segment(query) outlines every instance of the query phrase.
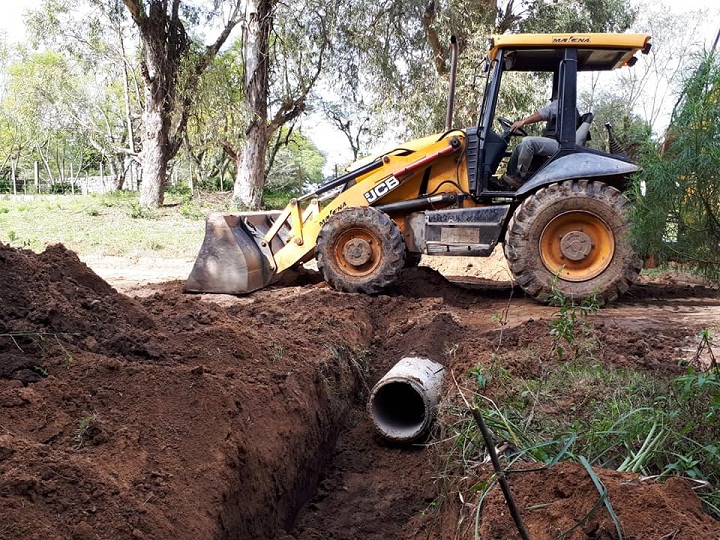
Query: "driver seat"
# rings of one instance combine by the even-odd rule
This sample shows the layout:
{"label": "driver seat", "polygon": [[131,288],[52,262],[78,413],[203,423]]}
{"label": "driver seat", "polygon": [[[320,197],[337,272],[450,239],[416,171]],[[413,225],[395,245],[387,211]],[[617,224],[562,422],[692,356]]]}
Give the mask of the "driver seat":
{"label": "driver seat", "polygon": [[[579,116],[579,123],[576,132],[576,139],[575,141],[578,146],[584,146],[591,139],[590,134],[590,127],[594,117],[594,113],[589,112]],[[529,176],[532,176],[543,165],[547,162],[550,156],[535,155],[532,160],[529,171]],[[518,153],[516,148],[511,154],[510,158],[507,165],[507,171],[513,173],[517,170]]]}

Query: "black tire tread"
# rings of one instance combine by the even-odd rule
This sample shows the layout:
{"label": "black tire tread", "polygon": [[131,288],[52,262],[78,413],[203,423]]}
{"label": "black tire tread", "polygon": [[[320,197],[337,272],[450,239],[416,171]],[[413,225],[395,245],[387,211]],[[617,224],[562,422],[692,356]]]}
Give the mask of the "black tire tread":
{"label": "black tire tread", "polygon": [[[358,292],[368,294],[376,294],[395,281],[405,264],[405,256],[406,248],[399,229],[393,220],[385,213],[372,207],[350,207],[332,215],[321,229],[316,242],[316,255],[317,265],[324,278],[334,289],[345,292]],[[378,271],[368,276],[364,281],[350,279],[341,273],[330,257],[334,237],[349,227],[356,227],[360,224],[372,230],[382,241],[382,261]]]}
{"label": "black tire tread", "polygon": [[629,289],[636,279],[642,268],[642,262],[632,250],[627,239],[628,219],[630,204],[626,197],[618,190],[602,182],[582,179],[566,181],[543,188],[526,199],[516,210],[509,222],[504,245],[505,255],[513,277],[528,295],[543,302],[550,291],[550,284],[553,278],[539,261],[537,249],[533,249],[532,226],[540,213],[553,206],[572,198],[588,200],[603,204],[617,215],[619,226],[613,229],[618,247],[611,266],[622,265],[614,278],[608,270],[589,281],[598,286],[593,290],[581,290],[579,294],[572,289],[581,288],[568,285],[564,291],[562,281],[557,286],[567,296],[579,301],[595,294],[600,305],[612,302]]}

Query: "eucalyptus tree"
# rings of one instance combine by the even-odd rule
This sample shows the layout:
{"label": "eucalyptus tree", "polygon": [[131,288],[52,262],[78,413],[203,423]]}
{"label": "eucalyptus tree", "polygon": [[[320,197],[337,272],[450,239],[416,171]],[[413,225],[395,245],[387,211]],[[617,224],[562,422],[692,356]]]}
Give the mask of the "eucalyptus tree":
{"label": "eucalyptus tree", "polygon": [[541,0],[535,0],[527,3],[523,16],[518,18],[517,25],[519,30],[523,32],[580,32],[584,33],[593,32],[622,32],[628,29],[634,22],[638,14],[638,9],[634,7],[626,0],[563,0],[552,2],[548,2]]}
{"label": "eucalyptus tree", "polygon": [[9,53],[6,40],[4,36],[0,34],[0,72],[6,74],[5,80],[0,86],[0,175],[4,176],[10,162],[15,152],[16,144],[18,140],[18,126],[13,121],[10,108],[6,106],[7,92],[8,83],[7,78],[7,68],[9,61]]}
{"label": "eucalyptus tree", "polygon": [[234,155],[237,142],[243,138],[249,117],[245,108],[243,88],[242,40],[236,39],[223,49],[200,78],[196,99],[188,121],[182,153],[188,157],[193,165],[193,171],[202,185],[212,177],[221,179],[222,189],[227,175],[228,187],[232,189],[235,177],[235,161],[230,157]]}
{"label": "eucalyptus tree", "polygon": [[35,156],[41,160],[47,176],[51,183],[63,175],[58,165],[64,161],[59,151],[62,145],[57,143],[64,138],[59,134],[71,131],[73,120],[65,105],[69,99],[71,102],[81,86],[62,54],[47,51],[36,53],[26,52],[8,66],[7,73],[8,78],[6,95],[3,104],[4,115],[10,124],[10,150],[15,170],[19,166],[21,159],[25,158],[29,163]]}
{"label": "eucalyptus tree", "polygon": [[[635,11],[619,0],[561,0],[551,3],[541,0],[391,0],[379,3],[362,3],[355,0],[340,0],[343,15],[340,19],[331,57],[334,89],[342,93],[338,101],[349,100],[354,93],[361,92],[369,114],[384,121],[391,129],[402,125],[406,134],[420,135],[443,129],[450,53],[449,37],[456,35],[460,54],[458,68],[455,125],[471,125],[477,121],[476,112],[483,92],[482,73],[487,38],[490,34],[511,31],[578,32],[583,31],[624,31],[635,18]],[[516,82],[516,91],[507,97],[509,110],[528,109],[537,105],[544,85],[532,79]]]}
{"label": "eucalyptus tree", "polygon": [[[142,50],[141,69],[144,86],[144,107],[142,121],[142,149],[140,157],[143,168],[143,181],[140,201],[143,206],[154,206],[162,204],[168,163],[177,153],[182,142],[192,104],[195,98],[200,77],[212,62],[234,29],[242,19],[245,2],[241,0],[122,0],[138,31]],[[202,45],[199,38],[193,39],[188,29],[208,28],[217,25],[219,30],[209,45]]]}
{"label": "eucalyptus tree", "polygon": [[[308,97],[310,83],[304,72],[293,64],[292,56],[305,54],[296,37],[281,29],[275,32],[270,48],[273,65],[268,81],[266,104],[267,113],[265,134],[263,170],[257,163],[258,176],[263,182],[261,188],[264,195],[265,188],[276,194],[296,195],[303,184],[320,182],[323,159],[316,149],[296,128],[296,123],[304,109]],[[192,160],[202,181],[210,175],[221,176],[226,169],[232,169],[234,179],[238,177],[237,172],[246,156],[243,152],[245,143],[252,135],[247,129],[256,124],[257,116],[253,117],[246,105],[244,57],[248,45],[241,39],[237,39],[219,53],[214,63],[201,77],[198,95],[193,112],[189,118],[185,150]],[[239,202],[250,208],[253,202]]]}
{"label": "eucalyptus tree", "polygon": [[30,44],[36,49],[42,46],[45,50],[62,57],[66,73],[77,81],[72,91],[57,92],[50,99],[72,120],[72,133],[94,149],[110,167],[114,178],[114,187],[119,190],[123,185],[127,168],[132,160],[138,160],[139,140],[137,134],[142,98],[140,92],[139,71],[133,59],[135,52],[130,26],[124,17],[122,5],[117,1],[86,0],[79,10],[77,4],[72,5],[46,0],[40,7],[28,14],[27,21]]}
{"label": "eucalyptus tree", "polygon": [[[626,102],[629,108],[642,115],[656,130],[661,131],[668,119],[668,112],[671,108],[682,85],[687,77],[691,54],[702,49],[700,28],[710,13],[706,10],[687,11],[680,16],[667,10],[666,6],[648,3],[643,4],[635,26],[638,31],[647,32],[653,36],[653,45],[648,55],[642,55],[633,69],[619,71],[616,83],[610,88],[604,86]],[[678,25],[678,18],[682,18],[683,24]],[[716,6],[715,13],[720,13]]]}
{"label": "eucalyptus tree", "polygon": [[[672,106],[684,80],[687,76],[692,55],[702,49],[702,38],[701,25],[708,16],[708,10],[692,10],[679,15],[669,12],[665,5],[645,1],[638,4],[637,17],[631,29],[653,35],[652,46],[649,55],[640,55],[637,63],[630,69],[585,74],[590,80],[578,97],[584,111],[593,111],[596,115],[593,123],[591,145],[605,149],[608,143],[604,122],[610,122],[618,142],[634,157],[639,147],[657,137],[666,128]],[[682,19],[683,26],[677,24],[678,17]]]}
{"label": "eucalyptus tree", "polygon": [[22,50],[6,70],[7,84],[2,105],[3,128],[0,140],[14,171],[22,171],[26,179],[32,176],[35,162],[40,162],[44,175],[51,184],[68,183],[74,187],[77,176],[82,172],[89,172],[89,168],[97,169],[102,160],[102,151],[94,149],[88,138],[93,135],[91,130],[84,129],[86,121],[94,112],[89,104],[92,100],[89,95],[94,88],[92,74],[82,73],[61,53],[49,51],[33,52]]}
{"label": "eucalyptus tree", "polygon": [[352,92],[342,101],[323,100],[322,105],[323,113],[346,138],[353,155],[353,162],[358,160],[362,153],[372,144],[375,131],[371,117],[365,109],[364,98],[358,90]]}
{"label": "eucalyptus tree", "polygon": [[306,110],[315,84],[322,71],[333,25],[337,13],[336,5],[318,0],[307,0],[296,3],[281,3],[276,0],[252,0],[243,22],[242,88],[248,119],[244,135],[233,143],[225,145],[225,149],[235,162],[237,167],[233,198],[240,207],[254,209],[261,207],[267,172],[267,150],[271,137],[284,126],[292,126]]}
{"label": "eucalyptus tree", "polygon": [[283,144],[271,144],[269,154],[274,162],[267,170],[265,190],[288,198],[300,195],[306,189],[318,184],[323,180],[322,171],[325,164],[325,159],[314,144],[298,130],[285,127],[279,129],[276,134],[276,140],[281,140]]}

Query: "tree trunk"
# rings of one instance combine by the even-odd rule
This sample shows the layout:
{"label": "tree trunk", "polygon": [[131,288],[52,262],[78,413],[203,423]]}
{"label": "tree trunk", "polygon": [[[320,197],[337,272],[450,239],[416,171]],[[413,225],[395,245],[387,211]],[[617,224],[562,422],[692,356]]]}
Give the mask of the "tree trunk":
{"label": "tree trunk", "polygon": [[[168,160],[173,156],[169,139],[171,122],[170,115],[172,111],[176,85],[177,72],[179,60],[177,51],[183,48],[182,41],[178,36],[184,32],[182,26],[178,23],[172,36],[163,25],[173,26],[160,8],[153,4],[151,8],[151,16],[143,30],[144,53],[145,103],[143,114],[143,147],[139,157],[143,168],[143,179],[140,191],[140,205],[148,207],[155,207],[163,205]],[[175,54],[169,54],[166,49],[172,49],[171,44],[175,44]],[[158,10],[153,20],[153,8]]]}
{"label": "tree trunk", "polygon": [[125,51],[123,34],[121,24],[118,27],[118,37],[121,49],[123,64],[123,93],[125,112],[125,118],[128,141],[128,147],[132,155],[136,153],[134,137],[135,137],[132,120],[132,109],[130,99],[130,89],[127,56]]}
{"label": "tree trunk", "polygon": [[143,179],[140,192],[140,205],[145,206],[162,206],[164,198],[164,191],[167,169],[167,163],[169,159],[169,143],[168,139],[169,123],[169,117],[162,109],[162,101],[148,92],[146,96],[146,104],[143,116],[143,148],[141,154],[141,160],[143,168]]}
{"label": "tree trunk", "polygon": [[[182,59],[188,59],[191,43],[181,19],[181,0],[154,0],[147,2],[140,0],[122,0],[139,29],[143,50],[143,57],[141,68],[145,85],[145,109],[143,113],[143,146],[140,158],[143,168],[140,201],[141,206],[160,206],[163,201],[168,163],[178,151],[186,126],[191,105],[194,100],[200,76],[211,63],[239,20],[241,0],[236,0],[216,41],[207,47],[191,68],[181,73]],[[178,83],[181,75],[185,75],[182,95],[178,96]],[[171,132],[173,114],[176,118],[174,132]],[[128,137],[133,138],[129,128]]]}
{"label": "tree trunk", "polygon": [[14,160],[11,164],[11,172],[13,191],[13,195],[17,195],[17,187],[16,170],[16,166]]}
{"label": "tree trunk", "polygon": [[125,183],[127,171],[124,165],[125,156],[122,154],[117,154],[112,156],[108,156],[108,165],[110,170],[110,174],[112,178],[112,191],[119,191],[123,189]]}
{"label": "tree trunk", "polygon": [[36,147],[37,153],[41,159],[48,175],[48,181],[51,185],[55,183],[55,181],[50,165],[49,160],[49,156],[46,155],[40,145],[36,143]]}
{"label": "tree trunk", "polygon": [[163,202],[168,160],[174,156],[175,150],[170,138],[171,118],[175,105],[179,69],[181,60],[188,50],[189,46],[185,29],[179,17],[180,0],[174,0],[170,3],[156,1],[148,3],[147,8],[138,0],[123,0],[139,29],[143,48],[141,69],[145,85],[145,104],[143,114],[143,147],[139,157],[143,168],[143,178],[140,195],[140,206],[160,206]]}
{"label": "tree trunk", "polygon": [[261,207],[265,178],[265,163],[268,140],[268,103],[269,81],[269,37],[272,24],[272,11],[275,0],[254,0],[245,19],[244,69],[245,103],[253,119],[246,133],[246,139],[238,156],[238,163],[234,189],[234,198],[237,204],[244,208],[255,210]]}
{"label": "tree trunk", "polygon": [[255,122],[247,133],[247,137],[240,154],[237,165],[237,174],[233,193],[235,201],[243,208],[256,210],[261,208],[265,179],[265,164],[268,139],[266,126]]}

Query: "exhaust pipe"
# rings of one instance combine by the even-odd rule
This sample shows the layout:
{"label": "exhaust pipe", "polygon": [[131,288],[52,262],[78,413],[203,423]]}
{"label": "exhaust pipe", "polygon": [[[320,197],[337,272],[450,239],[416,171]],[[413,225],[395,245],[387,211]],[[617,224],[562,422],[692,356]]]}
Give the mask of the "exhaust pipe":
{"label": "exhaust pipe", "polygon": [[368,411],[377,430],[384,438],[396,442],[410,442],[418,439],[427,434],[434,419],[439,401],[445,367],[426,358],[406,357],[398,362],[372,389],[368,405]]}
{"label": "exhaust pipe", "polygon": [[452,127],[456,81],[458,53],[458,48],[456,36],[452,35],[451,38],[451,59],[449,88],[449,92],[447,106],[445,127],[445,131],[450,131]]}

